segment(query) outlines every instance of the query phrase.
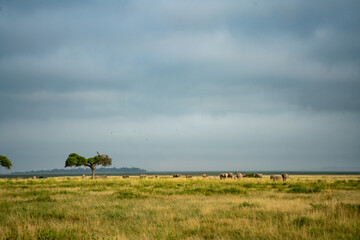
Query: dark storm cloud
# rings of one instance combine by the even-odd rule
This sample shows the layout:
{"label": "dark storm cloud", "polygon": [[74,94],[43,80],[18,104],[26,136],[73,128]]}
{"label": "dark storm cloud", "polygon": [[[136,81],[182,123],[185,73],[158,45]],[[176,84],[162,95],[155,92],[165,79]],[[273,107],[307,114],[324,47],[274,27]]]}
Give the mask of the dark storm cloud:
{"label": "dark storm cloud", "polygon": [[[26,154],[15,153],[17,143],[35,159],[34,149],[47,144],[45,139],[53,138],[55,142],[48,146],[57,158],[62,158],[62,152],[84,150],[98,146],[116,156],[140,161],[146,168],[146,155],[155,161],[158,157],[157,167],[165,169],[195,158],[200,159],[199,170],[206,159],[213,162],[208,168],[219,168],[216,159],[222,156],[228,159],[228,166],[233,166],[238,158],[263,159],[281,159],[278,166],[288,157],[292,159],[293,166],[302,166],[295,162],[312,154],[320,159],[332,159],[331,165],[336,165],[337,154],[348,159],[347,166],[354,165],[359,155],[357,148],[349,143],[359,141],[360,80],[360,3],[356,1],[246,1],[73,1],[0,1],[0,102],[2,135],[13,140],[0,142],[0,152],[8,151],[22,159]],[[109,133],[111,128],[120,131],[116,138],[96,137],[104,132]],[[318,127],[322,133],[312,141],[310,136]],[[345,134],[342,124],[348,124],[351,134]],[[269,132],[260,126],[277,129],[279,133]],[[36,135],[32,144],[28,144],[28,135]],[[333,142],[328,139],[337,135],[344,137]],[[61,129],[76,129],[67,135]],[[142,140],[152,138],[152,146]],[[308,155],[302,152],[301,146],[308,150]],[[183,135],[179,136],[175,129],[180,129]],[[116,151],[118,145],[128,146]],[[55,148],[57,144],[61,145],[61,152]],[[140,128],[134,136],[129,133]],[[326,133],[330,128],[337,133]],[[291,143],[292,136],[299,139]],[[101,131],[91,134],[98,127]],[[330,122],[322,127],[321,122]],[[173,159],[168,163],[163,159]]]}

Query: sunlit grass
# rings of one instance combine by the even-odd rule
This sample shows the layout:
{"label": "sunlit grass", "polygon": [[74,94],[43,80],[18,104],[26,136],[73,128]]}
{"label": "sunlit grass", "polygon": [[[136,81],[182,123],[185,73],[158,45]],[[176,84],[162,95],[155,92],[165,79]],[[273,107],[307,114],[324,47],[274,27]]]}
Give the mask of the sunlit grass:
{"label": "sunlit grass", "polygon": [[267,175],[263,179],[213,180],[197,177],[190,179],[181,178],[175,179],[168,176],[157,178],[142,179],[134,177],[127,179],[116,177],[94,180],[77,177],[69,178],[65,177],[42,179],[0,179],[0,239],[7,239],[213,239],[239,239],[243,238],[272,239],[360,239],[360,176],[293,176],[286,182],[272,182]]}

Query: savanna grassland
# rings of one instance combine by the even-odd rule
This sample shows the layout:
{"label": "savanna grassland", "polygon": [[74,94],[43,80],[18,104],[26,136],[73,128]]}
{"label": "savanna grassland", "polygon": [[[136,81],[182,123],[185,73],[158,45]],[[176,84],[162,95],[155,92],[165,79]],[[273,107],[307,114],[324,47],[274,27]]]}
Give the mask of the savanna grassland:
{"label": "savanna grassland", "polygon": [[291,176],[287,182],[271,182],[268,175],[261,179],[247,178],[239,180],[213,180],[196,177],[191,179],[166,177],[141,179],[137,177],[126,179],[118,177],[110,177],[106,179],[81,179],[81,177],[65,177],[41,179],[0,179],[0,239],[7,239],[360,239],[360,176]]}

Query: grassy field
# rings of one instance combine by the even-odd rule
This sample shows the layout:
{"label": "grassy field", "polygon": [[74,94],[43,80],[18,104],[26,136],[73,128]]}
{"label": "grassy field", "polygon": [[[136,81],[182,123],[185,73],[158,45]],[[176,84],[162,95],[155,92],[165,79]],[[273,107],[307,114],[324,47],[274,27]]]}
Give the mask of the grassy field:
{"label": "grassy field", "polygon": [[293,176],[286,182],[271,182],[268,175],[261,179],[221,180],[204,179],[200,177],[191,179],[166,177],[141,179],[133,177],[126,179],[115,177],[94,180],[77,177],[68,177],[41,179],[0,179],[0,239],[248,239],[360,239],[360,176],[306,176]]}

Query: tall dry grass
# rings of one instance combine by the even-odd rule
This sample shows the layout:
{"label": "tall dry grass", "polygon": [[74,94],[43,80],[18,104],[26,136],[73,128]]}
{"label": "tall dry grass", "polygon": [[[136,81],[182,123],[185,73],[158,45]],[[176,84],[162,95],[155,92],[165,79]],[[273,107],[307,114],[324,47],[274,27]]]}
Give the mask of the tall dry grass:
{"label": "tall dry grass", "polygon": [[288,182],[271,182],[266,175],[263,179],[213,180],[198,178],[188,179],[156,178],[148,179],[111,177],[107,179],[92,180],[75,177],[69,178],[29,179],[0,179],[0,239],[242,239],[246,238],[259,239],[360,239],[360,176],[292,176]]}

